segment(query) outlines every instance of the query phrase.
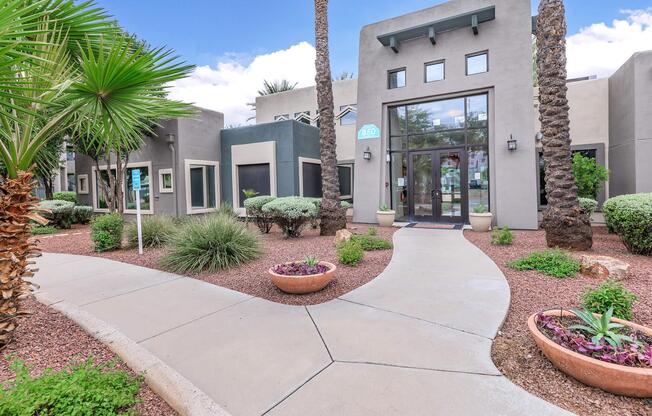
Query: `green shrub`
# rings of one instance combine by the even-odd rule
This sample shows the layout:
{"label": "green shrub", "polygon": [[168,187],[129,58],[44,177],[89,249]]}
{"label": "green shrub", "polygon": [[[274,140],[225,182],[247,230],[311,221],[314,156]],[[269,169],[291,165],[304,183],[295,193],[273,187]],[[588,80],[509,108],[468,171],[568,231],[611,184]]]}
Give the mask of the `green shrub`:
{"label": "green shrub", "polygon": [[607,169],[601,165],[593,158],[585,156],[578,152],[573,155],[572,166],[574,176],[578,191],[578,196],[584,198],[597,199],[598,192],[608,178],[609,176]]}
{"label": "green shrub", "polygon": [[359,245],[365,251],[384,250],[392,248],[392,243],[380,237],[373,235],[352,235],[351,240]]}
{"label": "green shrub", "polygon": [[527,256],[508,263],[508,266],[517,270],[536,270],[548,275],[560,278],[574,276],[580,269],[580,263],[571,257],[568,253],[558,249],[551,249],[539,252],[534,252]]}
{"label": "green shrub", "polygon": [[74,204],[78,203],[77,202],[77,196],[76,192],[63,191],[61,192],[55,192],[54,191],[52,200],[61,200],[71,202]]}
{"label": "green shrub", "polygon": [[346,201],[341,201],[340,204],[341,207],[346,210],[353,207],[353,206],[350,202]]}
{"label": "green shrub", "polygon": [[377,228],[375,226],[371,225],[370,225],[367,230],[367,235],[372,236],[378,235],[377,234]]}
{"label": "green shrub", "polygon": [[262,207],[263,213],[270,216],[274,222],[280,227],[286,237],[298,237],[305,224],[311,220],[317,217],[317,212],[316,203],[306,198],[296,197],[282,197],[269,202]]}
{"label": "green shrub", "polygon": [[124,221],[120,213],[112,213],[95,217],[91,223],[91,238],[95,245],[95,250],[99,252],[109,251],[120,248],[122,239],[124,225]]}
{"label": "green shrub", "polygon": [[484,204],[480,203],[473,207],[473,213],[480,214],[487,213],[488,211],[487,207]]}
{"label": "green shrub", "polygon": [[612,231],[617,233],[630,252],[643,255],[652,255],[652,193],[644,193],[640,194],[624,195],[608,199],[603,206],[603,211],[607,225]]}
{"label": "green shrub", "polygon": [[[176,228],[172,218],[165,216],[143,216],[141,224],[142,241],[143,247],[159,247],[166,244],[170,239]],[[138,241],[137,225],[134,221],[127,225],[126,229],[127,241],[131,247],[137,247]]]}
{"label": "green shrub", "polygon": [[33,226],[31,229],[31,234],[34,235],[48,235],[53,234],[57,232],[57,228],[53,226],[49,225],[39,225],[37,226]]}
{"label": "green shrub", "polygon": [[599,203],[595,200],[590,198],[586,198],[580,197],[579,199],[578,197],[580,207],[584,213],[591,217],[597,208],[598,204]]}
{"label": "green shrub", "polygon": [[85,224],[89,223],[93,215],[93,210],[91,206],[76,205],[73,209],[73,222],[81,224]]}
{"label": "green shrub", "polygon": [[358,265],[364,256],[364,251],[362,247],[357,243],[351,240],[340,243],[337,248],[337,252],[338,258],[340,263],[347,265],[354,266]]}
{"label": "green shrub", "polygon": [[492,231],[492,238],[491,243],[495,245],[511,245],[514,239],[514,235],[508,226],[502,228],[498,227]]}
{"label": "green shrub", "polygon": [[74,203],[68,201],[58,200],[44,200],[38,203],[38,208],[48,210],[42,213],[43,218],[48,219],[50,224],[58,228],[67,229],[71,228],[73,221],[73,213]]}
{"label": "green shrub", "polygon": [[248,198],[244,201],[244,205],[248,217],[252,218],[261,232],[266,234],[270,232],[273,224],[273,219],[271,215],[262,211],[262,207],[266,204],[276,199],[274,196],[265,195],[263,196],[257,196]]}
{"label": "green shrub", "polygon": [[637,296],[633,293],[627,290],[621,283],[611,280],[607,280],[595,289],[585,291],[581,296],[582,305],[586,309],[594,313],[603,314],[612,307],[616,317],[627,320],[631,320],[632,314],[632,305],[637,300]]}
{"label": "green shrub", "polygon": [[125,371],[117,369],[113,363],[94,365],[92,357],[84,362],[71,365],[59,371],[48,369],[39,376],[34,378],[30,376],[28,367],[21,361],[16,359],[12,361],[11,368],[16,374],[15,380],[6,383],[6,389],[0,388],[0,416],[33,415],[72,415],[105,416],[121,414],[134,414],[128,411],[138,402],[137,394],[140,388],[140,381]]}
{"label": "green shrub", "polygon": [[225,215],[216,214],[191,220],[177,233],[172,236],[169,243],[169,252],[162,260],[161,264],[171,271],[183,273],[187,272],[196,273],[203,271],[214,272],[236,266],[258,257],[261,252],[260,242],[256,234],[248,230],[245,224]]}

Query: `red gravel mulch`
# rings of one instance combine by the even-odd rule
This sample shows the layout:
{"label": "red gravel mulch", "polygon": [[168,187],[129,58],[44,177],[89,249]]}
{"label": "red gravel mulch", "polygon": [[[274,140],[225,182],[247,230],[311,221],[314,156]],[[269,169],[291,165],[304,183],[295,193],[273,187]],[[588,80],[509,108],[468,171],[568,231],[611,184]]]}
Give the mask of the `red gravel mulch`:
{"label": "red gravel mulch", "polygon": [[[490,256],[505,274],[511,289],[511,305],[505,322],[493,344],[492,357],[498,368],[510,379],[530,392],[548,401],[581,415],[652,416],[652,400],[630,398],[614,395],[584,385],[560,372],[542,355],[529,335],[526,324],[527,318],[532,314],[548,308],[580,306],[579,297],[582,292],[600,284],[600,280],[582,275],[573,278],[559,279],[531,271],[520,272],[507,267],[506,263],[535,251],[547,249],[544,231],[514,231],[515,239],[513,246],[495,246],[490,243],[491,234],[465,231],[464,236]],[[631,264],[630,275],[623,283],[628,289],[636,293],[640,300],[634,305],[633,321],[648,326],[652,326],[652,257],[639,256],[628,253],[618,236],[607,233],[605,227],[595,227],[592,254],[609,255]]]}
{"label": "red gravel mulch", "polygon": [[[309,305],[322,303],[342,295],[372,280],[383,271],[391,259],[393,250],[366,251],[362,261],[355,268],[339,264],[335,250],[334,237],[319,237],[319,230],[306,227],[299,238],[285,239],[279,229],[274,227],[270,234],[261,236],[263,243],[263,254],[260,258],[232,269],[210,274],[204,273],[189,276],[214,284],[279,303],[295,305]],[[319,260],[331,262],[337,266],[336,278],[324,289],[313,294],[299,295],[287,294],[274,287],[266,271],[275,264],[296,260],[301,260],[307,255],[316,256]],[[139,256],[136,249],[127,248],[111,252],[96,253],[91,242],[89,227],[76,225],[70,230],[66,230],[56,235],[38,237],[41,249],[45,252],[64,253],[97,256],[151,268],[164,270],[158,265],[159,261],[165,254],[166,248],[146,249],[143,255]],[[391,241],[396,228],[390,227],[377,227],[377,235]],[[366,234],[368,225],[350,223],[347,227],[352,233]],[[258,230],[253,224],[249,224],[251,230]]]}
{"label": "red gravel mulch", "polygon": [[[13,355],[24,361],[31,369],[32,377],[41,374],[47,367],[56,370],[60,370],[70,363],[82,361],[91,355],[97,364],[117,358],[107,347],[89,335],[72,321],[60,313],[43,305],[34,299],[23,300],[27,308],[35,313],[31,316],[21,319],[13,341],[0,355],[0,380],[6,381],[14,378],[14,374],[9,367],[8,356]],[[137,395],[141,402],[136,407],[137,413],[141,415],[161,416],[178,415],[144,383]],[[121,363],[117,367],[131,372],[127,366]]]}

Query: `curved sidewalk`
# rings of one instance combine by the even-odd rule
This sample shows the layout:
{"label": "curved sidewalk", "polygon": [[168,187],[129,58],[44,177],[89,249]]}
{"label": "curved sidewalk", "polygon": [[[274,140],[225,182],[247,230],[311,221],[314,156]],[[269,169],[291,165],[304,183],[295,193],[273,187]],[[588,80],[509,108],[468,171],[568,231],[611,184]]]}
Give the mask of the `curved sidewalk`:
{"label": "curved sidewalk", "polygon": [[391,262],[381,275],[369,283],[337,299],[318,305],[304,307],[277,304],[194,279],[99,258],[47,253],[39,261],[38,283],[42,286],[37,296],[43,303],[70,303],[115,327],[185,377],[233,415],[477,415],[554,415],[569,414],[512,384],[494,368],[490,355],[491,343],[509,307],[509,286],[497,266],[457,230],[403,229],[394,234],[395,251]]}

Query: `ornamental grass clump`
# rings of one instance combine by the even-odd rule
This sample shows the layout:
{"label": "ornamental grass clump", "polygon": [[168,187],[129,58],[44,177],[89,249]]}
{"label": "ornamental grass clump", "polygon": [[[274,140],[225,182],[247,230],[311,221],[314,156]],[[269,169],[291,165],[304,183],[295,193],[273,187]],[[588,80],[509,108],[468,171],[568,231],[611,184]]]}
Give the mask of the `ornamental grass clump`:
{"label": "ornamental grass clump", "polygon": [[613,309],[613,316],[627,320],[631,320],[633,303],[638,299],[636,295],[628,290],[619,282],[612,280],[607,280],[594,289],[585,291],[581,296],[582,306],[590,312],[601,314],[610,309]]}
{"label": "ornamental grass clump", "polygon": [[534,252],[527,256],[508,263],[508,266],[516,270],[522,271],[529,270],[535,270],[554,277],[561,278],[576,276],[580,269],[580,263],[574,259],[566,252],[559,249],[551,249],[538,252]]}
{"label": "ornamental grass clump", "polygon": [[623,195],[608,199],[603,205],[603,211],[606,223],[609,230],[618,234],[622,241],[629,251],[635,254],[646,255],[652,255],[652,193],[640,193],[642,194]]}
{"label": "ornamental grass clump", "polygon": [[271,214],[262,211],[264,205],[276,199],[276,197],[267,195],[259,196],[248,198],[244,201],[244,206],[246,211],[247,217],[252,219],[261,232],[261,233],[268,234],[273,226],[273,218]]}
{"label": "ornamental grass clump", "polygon": [[213,272],[234,267],[258,257],[261,253],[261,246],[257,235],[247,229],[245,224],[238,221],[227,215],[221,214],[216,214],[188,221],[179,232],[173,235],[169,243],[169,251],[161,262],[162,266],[173,272],[186,273]]}
{"label": "ornamental grass clump", "polygon": [[[171,217],[161,215],[159,216],[143,216],[141,223],[142,241],[143,247],[158,247],[166,245],[176,230],[175,224]],[[137,223],[131,222],[126,229],[127,241],[131,247],[136,247],[138,243]]]}
{"label": "ornamental grass clump", "polygon": [[71,228],[73,221],[73,215],[74,203],[62,200],[43,200],[38,205],[39,209],[43,210],[41,215],[49,221],[49,224],[61,229],[67,229]]}
{"label": "ornamental grass clump", "polygon": [[315,203],[306,198],[298,197],[282,197],[269,202],[262,207],[263,213],[270,216],[283,232],[286,237],[299,237],[304,226],[313,219],[317,218],[318,211]]}
{"label": "ornamental grass clump", "polygon": [[95,245],[94,249],[98,252],[103,252],[117,249],[121,247],[124,225],[124,221],[120,213],[111,213],[95,217],[91,223],[91,239]]}

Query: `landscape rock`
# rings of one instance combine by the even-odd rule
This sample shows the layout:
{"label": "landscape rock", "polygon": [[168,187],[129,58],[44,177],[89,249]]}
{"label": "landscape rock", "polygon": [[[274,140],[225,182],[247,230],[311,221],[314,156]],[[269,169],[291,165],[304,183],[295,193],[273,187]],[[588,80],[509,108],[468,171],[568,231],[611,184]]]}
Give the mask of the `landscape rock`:
{"label": "landscape rock", "polygon": [[629,264],[613,257],[597,255],[583,255],[581,258],[581,272],[584,274],[600,278],[612,278],[618,280],[626,278],[628,274],[630,266]]}
{"label": "landscape rock", "polygon": [[334,244],[337,245],[342,242],[348,241],[352,238],[352,233],[346,229],[341,229],[336,232],[336,235],[334,240]]}

